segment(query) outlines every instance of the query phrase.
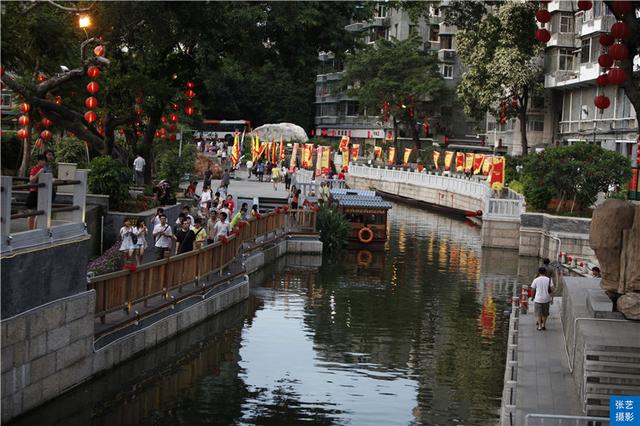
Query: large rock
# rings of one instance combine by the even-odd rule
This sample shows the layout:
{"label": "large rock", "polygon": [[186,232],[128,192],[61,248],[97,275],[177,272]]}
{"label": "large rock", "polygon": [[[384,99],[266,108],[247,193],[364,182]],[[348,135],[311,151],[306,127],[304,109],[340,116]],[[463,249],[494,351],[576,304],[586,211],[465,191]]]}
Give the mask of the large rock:
{"label": "large rock", "polygon": [[640,293],[628,293],[621,296],[617,301],[617,307],[618,311],[622,313],[627,319],[640,320]]}
{"label": "large rock", "polygon": [[619,292],[621,277],[621,262],[623,242],[623,231],[631,228],[633,224],[635,211],[634,206],[624,200],[608,199],[593,212],[590,234],[590,245],[598,259],[602,275],[601,287],[608,291]]}
{"label": "large rock", "polygon": [[635,206],[635,217],[632,229],[623,231],[623,247],[621,261],[621,277],[618,289],[618,293],[640,292],[640,206]]}

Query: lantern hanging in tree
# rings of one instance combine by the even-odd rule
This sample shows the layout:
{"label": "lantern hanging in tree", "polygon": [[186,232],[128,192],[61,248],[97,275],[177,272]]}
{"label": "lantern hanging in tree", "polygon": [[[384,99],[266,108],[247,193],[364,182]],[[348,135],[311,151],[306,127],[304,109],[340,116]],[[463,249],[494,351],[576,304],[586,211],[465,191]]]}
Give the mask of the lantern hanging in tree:
{"label": "lantern hanging in tree", "polygon": [[547,30],[543,28],[541,29],[537,29],[535,34],[535,38],[540,42],[544,44],[545,44],[550,40],[551,36],[551,35],[548,30]]}
{"label": "lantern hanging in tree", "polygon": [[603,54],[598,57],[598,62],[601,67],[606,68],[610,68],[613,64],[613,59],[607,54]]}
{"label": "lantern hanging in tree", "polygon": [[61,96],[56,96],[54,101],[57,105],[61,105],[62,104],[62,100]]}
{"label": "lantern hanging in tree", "polygon": [[40,134],[40,137],[45,141],[47,141],[51,139],[52,137],[52,132],[49,130],[44,129]]}
{"label": "lantern hanging in tree", "polygon": [[542,23],[546,23],[550,22],[551,18],[551,14],[548,10],[544,9],[537,10],[535,16],[537,21]]}
{"label": "lantern hanging in tree", "polygon": [[185,93],[186,97],[190,99],[194,97],[195,96],[195,92],[192,90],[187,90]]}
{"label": "lantern hanging in tree", "polygon": [[160,127],[159,132],[161,135],[165,135],[166,134],[166,130],[165,128],[161,128]]}
{"label": "lantern hanging in tree", "polygon": [[186,87],[189,89],[193,89],[195,86],[194,82],[190,81],[186,83]]}
{"label": "lantern hanging in tree", "polygon": [[596,80],[597,85],[601,87],[607,86],[609,83],[609,79],[607,74],[602,74],[598,76]]}
{"label": "lantern hanging in tree", "polygon": [[84,114],[84,118],[87,123],[91,123],[95,122],[97,118],[97,114],[93,111],[88,111]]}
{"label": "lantern hanging in tree", "polygon": [[90,109],[94,109],[98,106],[98,102],[96,98],[94,97],[90,97],[86,99],[85,103],[86,107]]}
{"label": "lantern hanging in tree", "polygon": [[161,119],[160,119],[162,123],[166,123],[167,122],[167,118],[165,116],[161,116]]}
{"label": "lantern hanging in tree", "polygon": [[616,85],[623,85],[627,78],[628,77],[623,69],[618,67],[614,67],[609,70],[607,74],[608,76],[608,80],[611,84]]}
{"label": "lantern hanging in tree", "polygon": [[171,114],[170,117],[170,121],[175,122],[179,119],[178,118],[177,114]]}
{"label": "lantern hanging in tree", "polygon": [[174,111],[178,111],[179,109],[179,105],[176,103],[172,103],[171,107]]}
{"label": "lantern hanging in tree", "polygon": [[193,108],[189,106],[185,108],[185,113],[187,116],[191,116],[193,113]]}
{"label": "lantern hanging in tree", "polygon": [[53,123],[53,122],[45,117],[43,117],[41,121],[42,125],[46,128],[50,127]]}
{"label": "lantern hanging in tree", "polygon": [[611,28],[611,35],[617,39],[624,39],[628,37],[630,33],[630,30],[627,24],[623,22],[619,21],[615,23],[614,23]]}
{"label": "lantern hanging in tree", "polygon": [[172,132],[176,132],[177,130],[177,126],[175,123],[170,125],[169,130]]}
{"label": "lantern hanging in tree", "polygon": [[95,55],[100,57],[105,55],[105,50],[104,46],[100,45],[98,45],[93,50]]}
{"label": "lantern hanging in tree", "polygon": [[602,33],[599,38],[599,43],[603,46],[607,47],[612,45],[615,41],[614,37],[608,33]]}
{"label": "lantern hanging in tree", "polygon": [[611,58],[615,60],[619,60],[621,61],[626,60],[629,56],[629,51],[626,45],[621,43],[616,43],[608,49],[608,53]]}
{"label": "lantern hanging in tree", "polygon": [[632,1],[624,0],[617,0],[612,2],[613,9],[616,14],[622,16],[629,13],[633,10],[633,6]]}
{"label": "lantern hanging in tree", "polygon": [[99,84],[93,81],[89,83],[86,88],[89,93],[94,94],[98,92],[99,90]]}
{"label": "lantern hanging in tree", "polygon": [[20,111],[24,114],[28,113],[30,110],[30,104],[24,102],[20,104]]}
{"label": "lantern hanging in tree", "polygon": [[87,70],[87,74],[90,78],[94,79],[98,77],[100,74],[100,69],[96,66],[90,66]]}
{"label": "lantern hanging in tree", "polygon": [[577,6],[579,10],[583,11],[587,11],[591,9],[592,7],[592,1],[586,0],[581,0],[577,2]]}
{"label": "lantern hanging in tree", "polygon": [[28,115],[23,115],[19,117],[18,121],[19,125],[24,126],[30,125],[29,124],[30,120]]}
{"label": "lantern hanging in tree", "polygon": [[175,133],[172,133],[169,137],[171,141],[175,141],[177,138]]}
{"label": "lantern hanging in tree", "polygon": [[29,134],[27,130],[25,129],[20,129],[17,133],[17,137],[20,139],[24,139],[28,138]]}
{"label": "lantern hanging in tree", "polygon": [[607,109],[610,105],[610,99],[607,97],[603,95],[599,95],[595,97],[594,102],[595,106],[600,109],[602,110]]}

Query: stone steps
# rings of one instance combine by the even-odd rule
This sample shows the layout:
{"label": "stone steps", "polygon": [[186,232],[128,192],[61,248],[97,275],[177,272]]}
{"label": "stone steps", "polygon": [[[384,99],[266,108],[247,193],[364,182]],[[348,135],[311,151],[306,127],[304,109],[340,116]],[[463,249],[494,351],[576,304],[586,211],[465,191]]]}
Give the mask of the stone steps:
{"label": "stone steps", "polygon": [[587,370],[586,374],[587,376],[587,383],[598,383],[603,384],[607,383],[614,384],[628,385],[640,387],[640,374],[626,373],[615,373],[608,371],[607,372]]}
{"label": "stone steps", "polygon": [[591,371],[608,372],[615,373],[621,371],[627,371],[632,374],[640,375],[640,364],[636,364],[624,362],[609,361],[593,360],[586,360],[584,366],[585,364],[585,370]]}

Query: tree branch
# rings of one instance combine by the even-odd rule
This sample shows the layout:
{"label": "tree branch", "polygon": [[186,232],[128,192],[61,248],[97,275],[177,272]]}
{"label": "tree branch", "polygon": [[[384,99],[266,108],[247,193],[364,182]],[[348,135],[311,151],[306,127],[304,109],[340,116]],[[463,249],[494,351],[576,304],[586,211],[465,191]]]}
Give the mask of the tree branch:
{"label": "tree branch", "polygon": [[52,0],[44,0],[45,2],[50,4],[57,8],[65,11],[74,12],[85,12],[91,10],[95,4],[95,2],[94,2],[90,5],[87,7],[83,8],[73,7],[69,7],[63,6],[59,4]]}

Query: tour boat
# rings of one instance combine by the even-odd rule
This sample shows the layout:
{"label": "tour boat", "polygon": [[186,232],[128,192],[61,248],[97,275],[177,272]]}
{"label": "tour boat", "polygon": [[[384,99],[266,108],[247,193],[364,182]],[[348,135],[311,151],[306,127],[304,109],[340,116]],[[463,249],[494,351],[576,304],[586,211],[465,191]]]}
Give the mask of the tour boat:
{"label": "tour boat", "polygon": [[339,212],[344,215],[351,225],[347,238],[349,247],[354,248],[381,248],[387,240],[388,236],[387,231],[387,211],[392,208],[392,203],[384,200],[373,191],[366,190],[344,189],[332,189],[331,194],[332,201],[337,207]]}

